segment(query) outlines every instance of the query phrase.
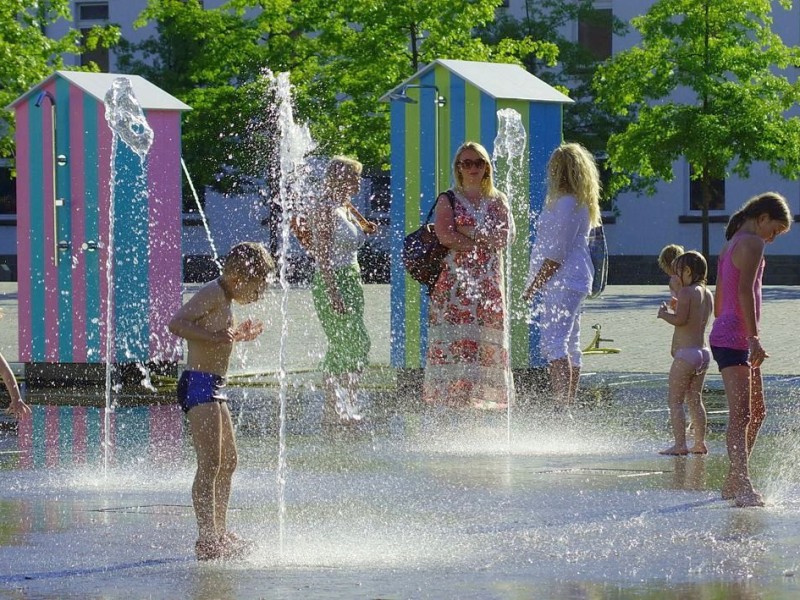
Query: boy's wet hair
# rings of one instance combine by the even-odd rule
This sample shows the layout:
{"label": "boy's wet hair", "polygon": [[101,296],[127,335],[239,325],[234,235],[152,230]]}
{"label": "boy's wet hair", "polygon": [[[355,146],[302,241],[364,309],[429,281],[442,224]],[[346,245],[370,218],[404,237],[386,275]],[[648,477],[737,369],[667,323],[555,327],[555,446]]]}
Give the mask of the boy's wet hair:
{"label": "boy's wet hair", "polygon": [[684,253],[684,247],[677,244],[669,244],[662,249],[658,257],[658,265],[665,273],[669,273],[676,258]]}
{"label": "boy's wet hair", "polygon": [[679,274],[685,268],[689,268],[691,275],[691,284],[700,283],[706,286],[708,273],[708,266],[706,260],[701,253],[691,250],[683,253],[676,257],[672,263],[672,268],[675,273]]}
{"label": "boy's wet hair", "polygon": [[225,258],[223,270],[223,275],[251,279],[266,280],[276,273],[276,266],[274,261],[262,244],[253,242],[242,242],[233,247]]}

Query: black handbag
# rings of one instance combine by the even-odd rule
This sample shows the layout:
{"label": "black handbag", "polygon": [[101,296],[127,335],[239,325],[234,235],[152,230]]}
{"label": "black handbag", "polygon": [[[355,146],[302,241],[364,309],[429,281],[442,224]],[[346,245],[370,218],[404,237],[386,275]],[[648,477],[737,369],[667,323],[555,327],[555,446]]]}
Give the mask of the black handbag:
{"label": "black handbag", "polygon": [[[411,277],[418,282],[428,286],[429,294],[441,272],[443,265],[443,261],[449,249],[440,243],[435,231],[434,225],[430,221],[436,206],[436,201],[431,208],[423,224],[416,230],[406,236],[403,243],[402,256],[403,265]],[[454,209],[455,195],[451,189],[445,192]]]}

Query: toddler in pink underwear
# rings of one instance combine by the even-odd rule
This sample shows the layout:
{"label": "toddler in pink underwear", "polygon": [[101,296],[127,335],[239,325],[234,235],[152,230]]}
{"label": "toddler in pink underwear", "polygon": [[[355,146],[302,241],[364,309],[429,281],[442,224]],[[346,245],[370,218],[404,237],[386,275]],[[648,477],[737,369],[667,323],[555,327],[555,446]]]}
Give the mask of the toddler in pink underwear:
{"label": "toddler in pink underwear", "polygon": [[[706,422],[706,411],[702,401],[702,390],[705,377],[711,358],[711,351],[705,342],[705,332],[713,311],[713,296],[706,286],[708,268],[705,258],[697,251],[687,251],[673,260],[672,269],[682,286],[677,294],[674,311],[666,302],[661,305],[657,317],[674,326],[671,351],[674,359],[669,374],[669,400],[670,420],[675,441],[674,445],[659,453],[669,455],[706,454],[708,450],[705,442]],[[686,421],[684,411],[684,402],[688,407],[694,429],[694,445],[688,449],[686,438]]]}

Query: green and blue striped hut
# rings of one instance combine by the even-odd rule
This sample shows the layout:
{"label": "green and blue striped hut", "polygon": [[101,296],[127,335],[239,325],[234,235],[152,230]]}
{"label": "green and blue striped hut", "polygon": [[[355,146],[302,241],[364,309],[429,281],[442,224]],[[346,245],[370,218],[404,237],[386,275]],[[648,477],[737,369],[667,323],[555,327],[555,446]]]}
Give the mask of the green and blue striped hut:
{"label": "green and blue striped hut", "polygon": [[439,59],[430,64],[383,96],[391,105],[391,228],[391,363],[394,368],[413,369],[423,367],[426,350],[427,296],[423,288],[405,273],[401,259],[402,242],[406,235],[417,228],[439,193],[451,185],[451,165],[454,151],[466,140],[478,141],[492,154],[498,127],[498,110],[512,109],[519,113],[527,135],[525,170],[515,187],[515,194],[528,196],[530,209],[514,215],[518,234],[511,251],[511,292],[512,304],[511,338],[512,366],[518,370],[543,365],[538,349],[538,332],[535,325],[529,325],[518,302],[527,273],[530,243],[535,237],[535,225],[528,216],[540,213],[545,197],[546,163],[550,154],[562,141],[562,106],[573,101],[518,65]]}

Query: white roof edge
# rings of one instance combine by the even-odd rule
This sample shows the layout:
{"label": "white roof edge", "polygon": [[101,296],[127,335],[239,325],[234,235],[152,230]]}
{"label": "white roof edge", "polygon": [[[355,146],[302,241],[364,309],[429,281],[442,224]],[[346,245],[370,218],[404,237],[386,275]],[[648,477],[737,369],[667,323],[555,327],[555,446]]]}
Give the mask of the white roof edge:
{"label": "white roof edge", "polygon": [[187,105],[167,92],[138,75],[111,73],[97,73],[78,71],[56,70],[6,106],[6,110],[11,110],[22,101],[30,96],[57,76],[62,77],[100,101],[104,101],[106,91],[110,88],[115,79],[122,77],[130,80],[137,100],[144,110],[165,110],[184,111],[193,110]]}
{"label": "white roof edge", "polygon": [[[413,81],[420,78],[439,64],[468,82],[495,99],[523,100],[550,103],[571,104],[575,101],[518,65],[511,63],[494,63],[448,59],[436,59],[380,97],[380,101],[389,102],[391,95]],[[519,76],[521,82],[530,92],[523,94],[513,91],[521,88],[509,81],[503,80],[499,86],[490,84],[487,78],[475,72],[481,70],[489,70],[498,68]]]}

